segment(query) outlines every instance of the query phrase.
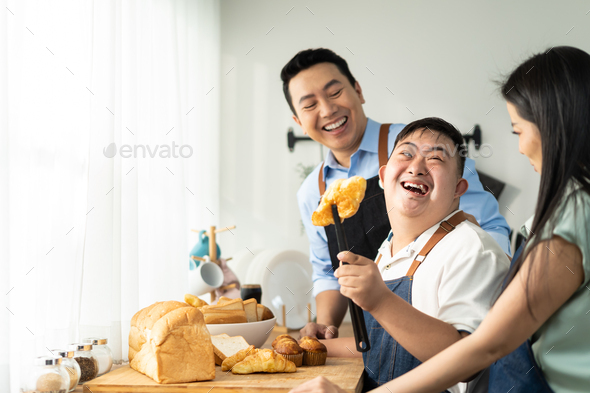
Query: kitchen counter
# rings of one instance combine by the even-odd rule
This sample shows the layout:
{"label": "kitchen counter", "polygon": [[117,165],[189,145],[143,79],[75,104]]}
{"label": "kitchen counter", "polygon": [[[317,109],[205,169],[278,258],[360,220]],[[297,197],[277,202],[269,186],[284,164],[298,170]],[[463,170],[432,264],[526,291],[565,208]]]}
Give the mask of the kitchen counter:
{"label": "kitchen counter", "polygon": [[[255,390],[259,393],[266,392],[286,392],[292,388],[306,381],[321,375],[336,382],[345,390],[351,393],[360,392],[362,385],[360,381],[363,369],[362,359],[342,358],[329,358],[325,366],[309,367],[302,367],[295,373],[235,375],[230,373],[221,372],[220,367],[216,366],[216,380],[187,384],[179,384],[175,385],[157,384],[148,377],[129,368],[128,363],[121,365],[115,365],[111,371],[98,379],[88,382],[89,386],[78,385],[75,392],[146,392],[199,392],[206,393],[214,387],[223,390],[227,393],[240,391],[244,393],[248,390]],[[262,348],[271,348],[270,344],[276,337],[285,332],[279,329],[273,329]],[[340,335],[344,337],[353,335],[352,327],[350,323],[343,325],[340,330]],[[300,335],[298,331],[290,331],[289,334],[296,338]]]}

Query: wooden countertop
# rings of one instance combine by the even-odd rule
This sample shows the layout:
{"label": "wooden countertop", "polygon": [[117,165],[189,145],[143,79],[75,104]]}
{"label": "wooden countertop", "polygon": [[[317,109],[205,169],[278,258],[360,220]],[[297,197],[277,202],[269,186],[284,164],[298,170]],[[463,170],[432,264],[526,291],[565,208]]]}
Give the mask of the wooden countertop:
{"label": "wooden countertop", "polygon": [[[148,377],[130,368],[127,364],[115,365],[110,372],[84,385],[78,385],[74,392],[94,393],[99,392],[182,392],[186,393],[193,392],[206,393],[215,387],[217,391],[222,390],[226,393],[235,392],[245,393],[249,390],[255,390],[259,393],[264,392],[286,392],[304,382],[321,375],[337,383],[345,390],[351,393],[359,393],[362,387],[361,379],[363,368],[362,359],[344,358],[328,358],[326,365],[314,367],[299,367],[296,373],[235,375],[230,373],[222,372],[219,366],[216,366],[216,378],[212,381],[197,382],[188,384],[158,384]],[[270,348],[270,344],[276,337],[285,332],[274,328],[262,348]],[[340,337],[353,336],[352,327],[349,323],[343,325],[340,330]],[[298,331],[290,331],[289,334],[296,338],[300,335]]]}

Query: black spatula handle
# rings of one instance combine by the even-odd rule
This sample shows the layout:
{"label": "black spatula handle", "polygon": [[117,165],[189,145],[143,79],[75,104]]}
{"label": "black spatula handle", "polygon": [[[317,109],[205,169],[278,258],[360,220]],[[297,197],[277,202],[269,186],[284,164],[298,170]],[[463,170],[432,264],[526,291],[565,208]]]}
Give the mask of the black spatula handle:
{"label": "black spatula handle", "polygon": [[[366,352],[370,350],[370,345],[362,309],[349,298],[349,309],[351,316],[357,351],[362,352]],[[335,230],[339,252],[343,252],[349,251],[344,231],[336,205],[331,205],[335,226]],[[335,267],[333,261],[333,269],[334,271],[340,266],[336,265]]]}

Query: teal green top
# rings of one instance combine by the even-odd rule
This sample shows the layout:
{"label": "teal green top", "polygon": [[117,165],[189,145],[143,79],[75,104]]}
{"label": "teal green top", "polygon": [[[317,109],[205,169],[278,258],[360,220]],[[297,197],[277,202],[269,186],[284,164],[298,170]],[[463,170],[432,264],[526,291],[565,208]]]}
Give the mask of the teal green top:
{"label": "teal green top", "polygon": [[[584,282],[567,302],[545,322],[532,338],[533,343],[532,347],[535,358],[542,370],[550,386],[556,393],[567,392],[590,392],[590,232],[590,195],[578,188],[571,197],[561,204],[555,215],[556,219],[553,231],[541,234],[541,239],[547,239],[556,235],[573,244],[577,245],[581,252],[583,258]],[[521,229],[522,234],[529,236],[533,218],[530,218]],[[567,268],[567,261],[563,260],[564,268]]]}

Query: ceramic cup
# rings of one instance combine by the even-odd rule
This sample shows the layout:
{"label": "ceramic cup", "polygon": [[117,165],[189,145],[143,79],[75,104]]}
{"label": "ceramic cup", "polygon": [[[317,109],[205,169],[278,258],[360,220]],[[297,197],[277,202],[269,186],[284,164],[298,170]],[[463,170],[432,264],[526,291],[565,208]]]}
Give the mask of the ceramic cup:
{"label": "ceramic cup", "polygon": [[189,293],[198,296],[211,292],[222,285],[224,278],[223,271],[216,263],[210,262],[203,262],[195,269],[189,270],[188,274],[189,282]]}

